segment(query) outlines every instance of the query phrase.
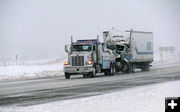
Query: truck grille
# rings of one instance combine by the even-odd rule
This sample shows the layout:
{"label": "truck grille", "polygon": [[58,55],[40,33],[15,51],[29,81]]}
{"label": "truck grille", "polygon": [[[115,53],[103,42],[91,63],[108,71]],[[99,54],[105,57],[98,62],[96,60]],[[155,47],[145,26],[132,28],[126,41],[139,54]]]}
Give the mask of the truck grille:
{"label": "truck grille", "polygon": [[72,66],[84,66],[84,56],[72,56]]}

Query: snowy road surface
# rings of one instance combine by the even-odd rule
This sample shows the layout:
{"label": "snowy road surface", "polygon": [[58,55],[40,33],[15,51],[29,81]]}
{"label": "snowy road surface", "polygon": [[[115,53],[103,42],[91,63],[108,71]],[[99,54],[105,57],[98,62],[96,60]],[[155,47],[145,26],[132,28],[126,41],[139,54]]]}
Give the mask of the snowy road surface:
{"label": "snowy road surface", "polygon": [[0,106],[26,106],[33,105],[61,100],[63,100],[79,98],[90,96],[99,95],[106,93],[108,93],[118,91],[129,88],[150,84],[163,82],[167,81],[171,81],[180,80],[180,65],[175,65],[159,67],[152,68],[150,72],[138,72],[138,71],[132,74],[118,74],[114,76],[110,76],[106,77],[101,76],[94,78],[82,78],[82,76],[75,77],[66,81],[63,76],[51,78],[42,78],[30,80],[6,81],[1,81],[0,84]]}
{"label": "snowy road surface", "polygon": [[85,98],[73,99],[62,101],[51,102],[44,104],[35,105],[29,106],[24,107],[22,106],[0,107],[0,111],[3,112],[165,112],[165,97],[170,97],[179,96],[180,92],[180,87],[176,85],[180,85],[180,81],[171,81],[173,82],[168,82],[142,86],[124,90],[122,91],[115,92],[102,95],[87,97]]}

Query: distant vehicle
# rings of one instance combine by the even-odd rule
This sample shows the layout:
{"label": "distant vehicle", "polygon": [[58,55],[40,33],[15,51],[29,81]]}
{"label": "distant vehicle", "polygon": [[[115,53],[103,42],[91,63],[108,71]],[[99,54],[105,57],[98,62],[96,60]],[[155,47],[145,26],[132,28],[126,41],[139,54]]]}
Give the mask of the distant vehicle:
{"label": "distant vehicle", "polygon": [[115,56],[112,51],[111,49],[105,49],[104,47],[104,43],[99,42],[99,38],[95,39],[89,40],[78,40],[75,42],[72,41],[74,39],[71,39],[71,44],[72,45],[65,45],[65,50],[68,54],[68,61],[65,61],[64,64],[64,70],[65,78],[68,79],[69,79],[71,75],[77,75],[82,74],[84,78],[85,77],[94,77],[96,73],[99,73],[104,72],[107,76],[108,74],[112,75],[115,74]]}
{"label": "distant vehicle", "polygon": [[68,61],[64,61],[64,70],[65,78],[69,79],[71,75],[77,75],[82,74],[84,78],[85,77],[93,77],[97,74],[95,73],[99,73],[103,72],[106,75],[113,75],[117,72],[122,72],[126,73],[133,72],[135,68],[139,68],[143,71],[149,71],[150,67],[150,64],[153,60],[153,33],[151,32],[137,31],[129,30],[123,31],[112,29],[113,30],[105,31],[103,33],[103,42],[102,44],[99,40],[99,36],[97,39],[87,40],[88,39],[82,40],[77,40],[75,43],[71,37],[71,44],[69,45],[65,45],[65,50],[68,54]]}
{"label": "distant vehicle", "polygon": [[105,44],[107,48],[113,50],[115,53],[115,63],[116,71],[119,72],[119,71],[128,73],[129,72],[133,72],[134,70],[134,68],[139,68],[143,71],[149,71],[150,67],[150,64],[153,60],[153,34],[152,32],[136,31],[131,30],[121,31],[114,29],[111,30],[103,32],[103,36]]}

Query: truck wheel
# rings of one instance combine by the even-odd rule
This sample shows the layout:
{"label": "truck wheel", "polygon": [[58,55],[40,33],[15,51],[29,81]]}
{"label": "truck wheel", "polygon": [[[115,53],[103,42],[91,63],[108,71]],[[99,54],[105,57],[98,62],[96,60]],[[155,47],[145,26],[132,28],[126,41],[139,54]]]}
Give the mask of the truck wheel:
{"label": "truck wheel", "polygon": [[122,71],[122,73],[127,73],[127,74],[132,72],[133,70],[131,63],[130,64],[126,63],[124,63]]}
{"label": "truck wheel", "polygon": [[146,67],[142,67],[141,70],[142,71],[149,71],[150,69],[150,67],[148,66],[144,66]]}
{"label": "truck wheel", "polygon": [[96,64],[95,67],[96,71],[95,69],[95,73],[101,73],[102,71],[101,70],[101,66]]}
{"label": "truck wheel", "polygon": [[115,68],[112,63],[110,66],[109,74],[112,75],[116,74],[115,73]]}
{"label": "truck wheel", "polygon": [[127,74],[131,73],[131,68],[129,67],[126,71]]}
{"label": "truck wheel", "polygon": [[104,71],[105,76],[112,75],[116,74],[115,73],[115,68],[112,63],[111,65],[110,63],[110,68]]}
{"label": "truck wheel", "polygon": [[83,74],[83,77],[86,78],[89,76],[87,74]]}
{"label": "truck wheel", "polygon": [[150,69],[149,63],[146,63],[142,65],[141,70],[142,71],[149,71]]}
{"label": "truck wheel", "polygon": [[94,78],[95,74],[94,72],[90,72],[89,75],[90,78]]}
{"label": "truck wheel", "polygon": [[127,63],[123,63],[123,66],[121,72],[123,73],[127,73],[128,67]]}
{"label": "truck wheel", "polygon": [[105,70],[104,73],[105,76],[108,76],[109,74],[109,70]]}
{"label": "truck wheel", "polygon": [[134,73],[134,63],[131,63],[131,72]]}
{"label": "truck wheel", "polygon": [[116,69],[116,65],[114,63],[113,66],[113,70],[114,76],[117,72]]}
{"label": "truck wheel", "polygon": [[141,67],[141,71],[146,71],[145,67]]}
{"label": "truck wheel", "polygon": [[134,66],[132,64],[131,68],[131,72],[134,73]]}
{"label": "truck wheel", "polygon": [[126,73],[131,73],[132,72],[133,74],[134,70],[133,65],[131,63],[126,67],[128,67],[126,71]]}
{"label": "truck wheel", "polygon": [[69,73],[65,73],[65,78],[68,79],[70,78],[70,74]]}
{"label": "truck wheel", "polygon": [[146,69],[148,72],[150,70],[150,66],[148,65]]}

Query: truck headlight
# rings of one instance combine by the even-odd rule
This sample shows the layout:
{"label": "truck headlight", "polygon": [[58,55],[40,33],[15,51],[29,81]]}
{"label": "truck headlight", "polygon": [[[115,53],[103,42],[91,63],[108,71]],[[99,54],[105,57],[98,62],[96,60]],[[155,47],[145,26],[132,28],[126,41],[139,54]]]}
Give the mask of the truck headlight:
{"label": "truck headlight", "polygon": [[88,64],[91,65],[93,64],[93,61],[88,61]]}
{"label": "truck headlight", "polygon": [[69,65],[68,61],[64,61],[64,65]]}

